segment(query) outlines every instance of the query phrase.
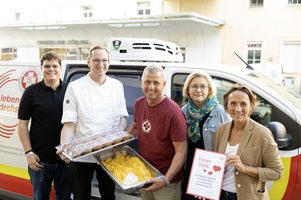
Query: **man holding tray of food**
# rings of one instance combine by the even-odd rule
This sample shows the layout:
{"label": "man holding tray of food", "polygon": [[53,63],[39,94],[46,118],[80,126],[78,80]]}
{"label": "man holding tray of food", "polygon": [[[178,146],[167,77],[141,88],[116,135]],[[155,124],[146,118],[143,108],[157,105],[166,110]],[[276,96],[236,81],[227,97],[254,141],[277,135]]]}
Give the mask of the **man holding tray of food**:
{"label": "man holding tray of food", "polygon": [[165,175],[159,178],[155,178],[147,180],[150,186],[141,189],[140,192],[143,200],[179,200],[181,196],[181,181],[183,173],[183,165],[186,158],[187,147],[186,136],[187,127],[185,118],[178,105],[168,97],[163,94],[163,90],[166,83],[164,71],[161,66],[154,64],[146,67],[144,70],[142,77],[142,89],[145,96],[137,99],[135,103],[134,118],[133,124],[129,127],[128,132],[134,136],[138,136],[138,146],[140,155],[163,174]]}
{"label": "man holding tray of food", "polygon": [[[55,52],[51,51],[42,55],[40,60],[41,72],[43,76],[43,80],[26,88],[22,96],[19,107],[18,118],[18,131],[19,137],[24,149],[28,164],[28,171],[30,176],[30,180],[33,188],[33,200],[49,199],[53,181],[54,184],[55,194],[55,200],[69,200],[71,195],[70,174],[68,165],[64,163],[56,153],[55,146],[60,143],[60,137],[62,126],[61,122],[63,101],[66,90],[68,84],[60,80],[60,76],[62,71],[61,63],[61,59]],[[31,119],[30,130],[28,127],[30,118]]]}
{"label": "man holding tray of food", "polygon": [[[123,131],[126,127],[126,121],[125,116],[129,116],[126,109],[123,87],[121,82],[105,75],[110,65],[108,50],[102,46],[93,46],[89,52],[87,63],[90,68],[90,72],[85,76],[69,84],[65,97],[63,105],[63,113],[62,122],[64,125],[61,134],[61,144],[80,142],[90,136],[96,135],[102,132],[118,128]],[[115,200],[115,184],[96,162],[94,156],[88,156],[72,161],[62,154],[62,149],[57,152],[66,163],[70,162],[71,184],[74,196],[74,200],[83,200],[90,199],[91,193],[91,183],[94,171],[96,171],[101,199],[104,200]],[[81,150],[79,147],[77,150]]]}

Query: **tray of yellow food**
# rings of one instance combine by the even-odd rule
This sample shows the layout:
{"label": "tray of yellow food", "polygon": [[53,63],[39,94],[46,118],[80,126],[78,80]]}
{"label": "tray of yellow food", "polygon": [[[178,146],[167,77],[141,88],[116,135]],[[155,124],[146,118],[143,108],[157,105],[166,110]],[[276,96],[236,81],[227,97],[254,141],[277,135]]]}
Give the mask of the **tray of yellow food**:
{"label": "tray of yellow food", "polygon": [[108,175],[109,175],[114,182],[127,193],[132,193],[140,190],[140,188],[146,184],[146,180],[153,178],[160,177],[164,175],[161,173],[136,152],[132,148],[125,146],[118,149],[115,152],[111,151],[104,151],[94,155],[97,161]]}
{"label": "tray of yellow food", "polygon": [[122,131],[118,129],[112,129],[114,130],[104,132],[90,136],[89,136],[75,140],[70,143],[60,145],[56,146],[57,149],[61,149],[63,150],[63,154],[71,160],[74,161],[78,160],[80,158],[97,154],[97,153],[111,149],[114,147],[116,147],[128,144],[130,142],[135,139],[132,135],[128,134],[126,131]]}

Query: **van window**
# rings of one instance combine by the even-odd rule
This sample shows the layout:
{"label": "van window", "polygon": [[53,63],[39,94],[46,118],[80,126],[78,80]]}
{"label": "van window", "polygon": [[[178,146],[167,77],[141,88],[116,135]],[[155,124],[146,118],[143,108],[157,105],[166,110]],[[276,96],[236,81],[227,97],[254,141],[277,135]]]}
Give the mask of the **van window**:
{"label": "van window", "polygon": [[80,72],[81,73],[76,73],[71,75],[70,80],[70,82],[74,81],[86,75],[88,73],[84,73]]}
{"label": "van window", "polygon": [[[270,122],[272,121],[272,105],[260,96],[256,95],[257,97],[257,101],[258,105],[255,111],[252,113],[251,118],[261,124],[265,126]],[[175,74],[172,78],[172,92],[171,97],[180,107],[184,106],[187,102],[187,99],[184,97],[182,92],[184,84],[186,79],[189,74]],[[214,83],[215,83],[217,90],[217,98],[219,102],[219,104],[223,105],[223,95],[231,88],[234,83],[234,82],[221,78],[216,77],[212,77]]]}
{"label": "van window", "polygon": [[171,95],[171,99],[175,101],[180,107],[180,108],[186,104],[187,103],[187,99],[183,96],[183,91],[182,93],[183,88],[186,78],[189,74],[176,74],[172,76],[172,84]]}
{"label": "van window", "polygon": [[271,104],[270,104],[265,100],[257,95],[257,106],[256,110],[252,113],[251,118],[261,124],[265,126],[267,126],[270,121],[271,123],[272,119],[272,108]]}
{"label": "van window", "polygon": [[234,82],[219,78],[212,77],[213,81],[216,86],[217,90],[217,98],[219,102],[219,104],[223,105],[223,95],[231,88],[234,83]]}

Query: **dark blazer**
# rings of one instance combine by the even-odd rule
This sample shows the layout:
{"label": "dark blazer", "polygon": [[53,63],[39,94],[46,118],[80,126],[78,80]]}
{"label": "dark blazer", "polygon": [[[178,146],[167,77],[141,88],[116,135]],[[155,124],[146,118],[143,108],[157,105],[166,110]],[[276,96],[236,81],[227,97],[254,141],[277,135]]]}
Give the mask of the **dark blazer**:
{"label": "dark blazer", "polygon": [[[283,170],[283,165],[280,158],[279,153],[277,146],[269,129],[249,118],[245,126],[239,145],[237,152],[243,164],[248,166],[257,167],[259,172],[259,179],[246,174],[238,172],[235,168],[235,178],[236,188],[238,199],[243,200],[254,200],[269,199],[268,192],[266,185],[266,181],[273,181],[281,179],[282,174]],[[214,135],[214,151],[224,153],[228,142],[233,122],[233,120],[226,123],[221,124],[218,126]],[[258,190],[263,190],[263,193],[259,193]]]}

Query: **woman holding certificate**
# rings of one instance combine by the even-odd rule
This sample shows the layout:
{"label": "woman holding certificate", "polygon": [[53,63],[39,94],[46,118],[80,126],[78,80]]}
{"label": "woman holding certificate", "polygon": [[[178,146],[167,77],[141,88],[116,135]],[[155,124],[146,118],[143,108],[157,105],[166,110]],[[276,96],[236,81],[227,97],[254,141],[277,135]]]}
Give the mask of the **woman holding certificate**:
{"label": "woman holding certificate", "polygon": [[224,108],[228,111],[233,120],[230,122],[219,125],[216,129],[214,137],[214,151],[227,154],[225,174],[224,175],[221,195],[220,199],[234,200],[235,199],[245,200],[252,199],[269,199],[268,192],[266,185],[266,181],[272,181],[279,180],[281,177],[284,169],[280,158],[277,146],[269,129],[251,119],[250,116],[256,108],[256,97],[250,89],[240,84],[236,83],[224,94],[223,99]]}
{"label": "woman holding certificate", "polygon": [[188,153],[186,163],[186,168],[184,174],[184,180],[182,196],[181,200],[193,200],[196,198],[194,196],[186,194],[188,181],[195,152],[195,149],[198,148],[207,150],[212,151],[214,150],[214,133],[217,126],[223,122],[227,122],[231,120],[230,116],[225,112],[222,106],[218,104],[218,101],[216,97],[216,88],[212,79],[209,74],[198,71],[190,74],[186,79],[183,89],[183,95],[188,99],[188,103],[181,108],[186,118],[188,126],[187,132],[188,138]]}

